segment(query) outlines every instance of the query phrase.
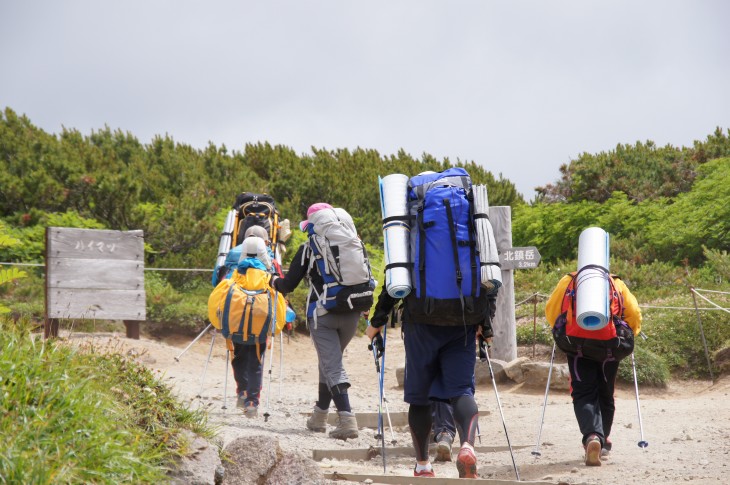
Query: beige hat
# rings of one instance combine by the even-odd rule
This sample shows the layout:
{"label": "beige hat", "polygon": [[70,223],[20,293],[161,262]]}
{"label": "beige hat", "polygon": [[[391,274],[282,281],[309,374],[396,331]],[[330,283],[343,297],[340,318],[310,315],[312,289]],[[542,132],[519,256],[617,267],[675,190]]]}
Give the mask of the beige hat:
{"label": "beige hat", "polygon": [[243,240],[241,254],[239,262],[251,257],[254,257],[258,259],[269,269],[271,268],[271,261],[265,241],[261,238],[257,236],[250,236]]}
{"label": "beige hat", "polygon": [[255,225],[248,228],[244,234],[244,239],[245,239],[251,236],[256,236],[262,239],[267,242],[269,241],[269,235],[266,229],[261,226]]}

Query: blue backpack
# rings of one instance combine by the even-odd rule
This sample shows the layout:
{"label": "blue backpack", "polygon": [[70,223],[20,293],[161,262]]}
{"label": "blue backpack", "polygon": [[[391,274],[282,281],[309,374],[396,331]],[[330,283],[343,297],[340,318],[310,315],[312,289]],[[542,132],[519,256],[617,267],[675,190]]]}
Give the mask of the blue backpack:
{"label": "blue backpack", "polygon": [[471,178],[464,168],[454,167],[438,173],[428,172],[412,177],[408,184],[408,208],[411,219],[410,253],[412,265],[413,297],[408,305],[411,312],[438,317],[432,320],[447,320],[446,325],[464,322],[471,324],[481,323],[486,307],[485,292],[480,289],[480,265],[474,216]]}

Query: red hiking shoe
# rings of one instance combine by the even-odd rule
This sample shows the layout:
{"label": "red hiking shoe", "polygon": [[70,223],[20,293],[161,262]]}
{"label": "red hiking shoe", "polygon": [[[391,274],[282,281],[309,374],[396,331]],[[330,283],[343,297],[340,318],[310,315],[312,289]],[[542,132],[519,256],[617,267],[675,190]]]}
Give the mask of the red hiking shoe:
{"label": "red hiking shoe", "polygon": [[417,471],[417,467],[414,467],[414,477],[430,477],[428,478],[434,477],[435,479],[435,474],[433,468],[428,469],[420,471]]}
{"label": "red hiking shoe", "polygon": [[456,462],[459,478],[478,478],[477,471],[477,461],[474,452],[469,447],[463,446],[458,453]]}

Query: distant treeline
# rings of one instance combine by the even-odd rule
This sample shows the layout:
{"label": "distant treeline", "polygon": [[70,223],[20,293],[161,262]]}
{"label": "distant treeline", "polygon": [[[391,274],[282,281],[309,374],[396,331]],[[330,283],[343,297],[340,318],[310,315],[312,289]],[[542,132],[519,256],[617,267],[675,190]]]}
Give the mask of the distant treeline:
{"label": "distant treeline", "polygon": [[730,193],[728,158],[708,164],[711,159],[730,156],[730,138],[719,129],[702,142],[695,142],[692,148],[657,147],[651,142],[623,145],[608,153],[585,154],[561,167],[561,179],[538,189],[538,198],[527,205],[511,181],[495,175],[473,162],[438,160],[424,153],[419,160],[402,151],[394,155],[380,155],[376,150],[313,149],[311,154],[299,154],[287,147],[265,143],[246,144],[241,152],[212,144],[201,150],[160,135],[145,145],[131,134],[105,127],[86,136],[73,129],[65,129],[59,134],[50,134],[34,126],[30,120],[7,108],[0,115],[0,215],[4,229],[25,244],[5,250],[5,256],[27,261],[38,260],[43,255],[38,233],[48,224],[144,230],[148,265],[162,267],[208,267],[214,260],[223,218],[238,193],[247,191],[273,194],[283,217],[298,223],[312,202],[323,201],[349,209],[365,242],[379,247],[383,242],[377,177],[393,173],[415,174],[425,170],[439,171],[454,165],[465,166],[476,183],[487,184],[490,204],[513,206],[513,244],[538,246],[546,262],[573,257],[579,231],[588,225],[600,225],[616,237],[618,254],[640,263],[655,259],[699,261],[703,245],[713,248],[728,248]]}
{"label": "distant treeline", "polygon": [[[49,134],[34,126],[29,119],[6,108],[0,123],[0,217],[13,227],[24,228],[48,224],[48,214],[71,212],[79,216],[75,222],[79,227],[94,227],[92,219],[108,229],[144,229],[149,266],[208,267],[214,262],[224,216],[239,193],[246,191],[273,194],[283,219],[288,217],[293,224],[305,218],[307,206],[321,200],[346,208],[353,216],[363,239],[372,245],[380,245],[382,238],[378,177],[394,173],[416,174],[425,170],[441,171],[453,164],[447,159],[440,161],[425,153],[419,160],[402,151],[395,155],[383,156],[373,149],[337,150],[312,149],[312,154],[298,154],[290,148],[266,143],[247,144],[241,152],[211,144],[201,151],[167,137],[156,137],[148,144],[142,144],[131,134],[104,128],[86,136],[73,129],[65,129],[58,135]],[[492,174],[474,163],[458,163],[467,168],[476,183],[487,184],[492,204],[516,206],[525,203],[512,182]],[[39,254],[25,254],[36,260]],[[15,234],[19,240],[27,239],[21,234]]]}

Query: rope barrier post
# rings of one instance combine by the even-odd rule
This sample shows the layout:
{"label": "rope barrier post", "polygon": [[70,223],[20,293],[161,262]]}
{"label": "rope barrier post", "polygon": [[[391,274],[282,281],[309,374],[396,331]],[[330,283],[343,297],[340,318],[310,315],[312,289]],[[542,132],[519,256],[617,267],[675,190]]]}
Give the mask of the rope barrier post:
{"label": "rope barrier post", "polygon": [[692,296],[696,314],[702,342],[711,379],[714,384],[714,376],[713,372],[710,358],[705,336],[702,324],[701,317],[696,298],[695,294],[696,290],[690,285],[690,289]]}
{"label": "rope barrier post", "polygon": [[687,266],[685,266],[685,271],[687,275],[688,286],[692,296],[695,310],[695,314],[696,314],[700,331],[701,338],[703,345],[711,380],[714,384],[714,377],[704,332],[701,320],[701,316],[699,310],[696,297],[696,291],[692,285],[690,281],[690,275]]}

